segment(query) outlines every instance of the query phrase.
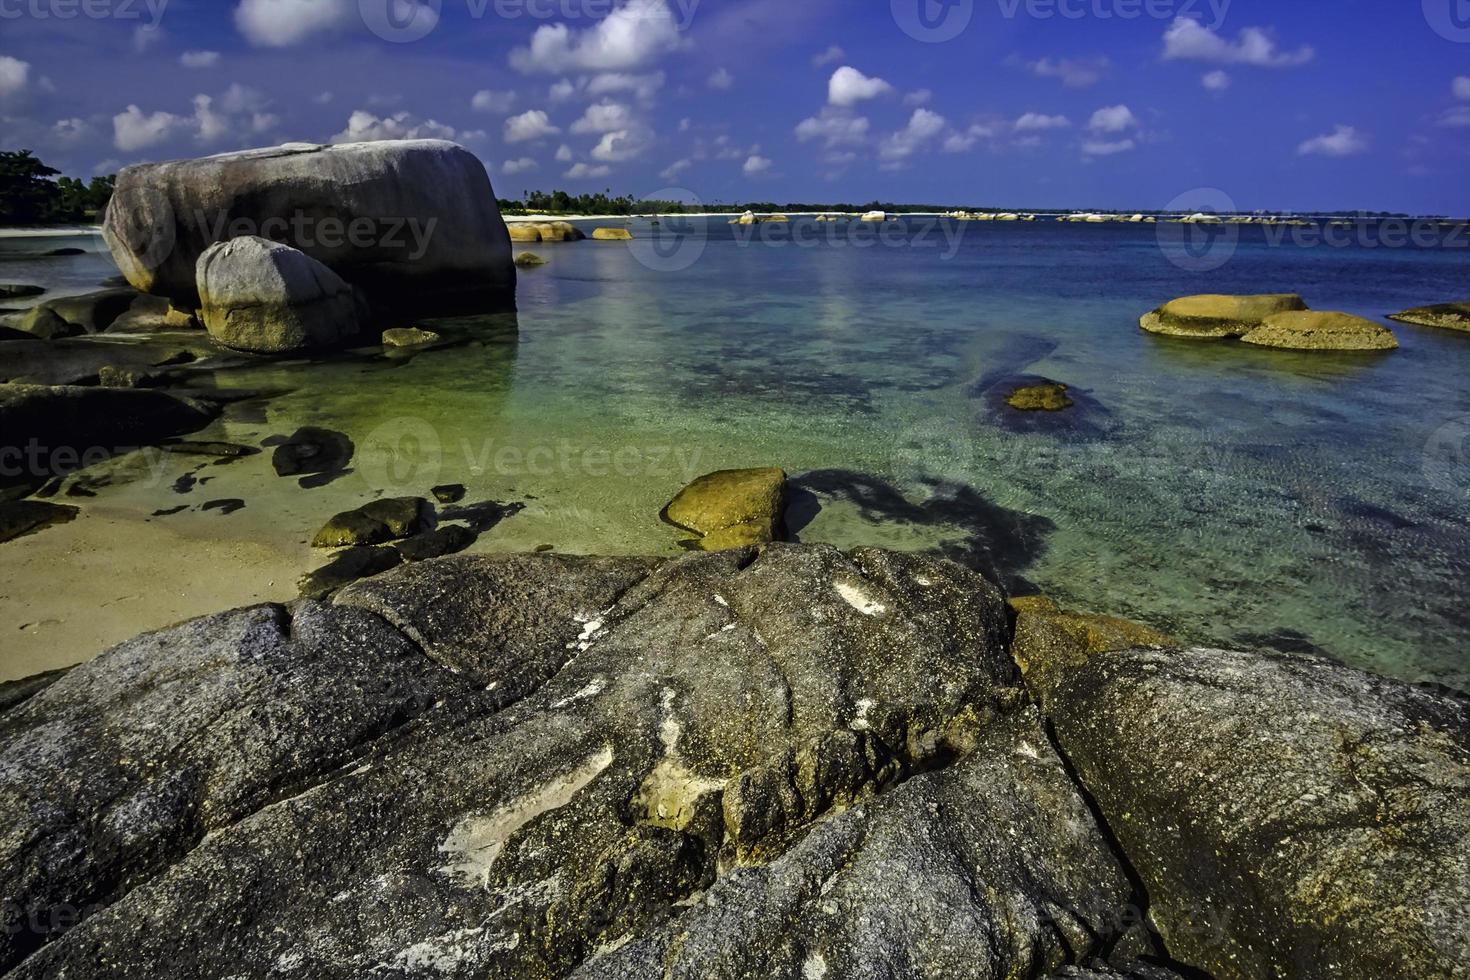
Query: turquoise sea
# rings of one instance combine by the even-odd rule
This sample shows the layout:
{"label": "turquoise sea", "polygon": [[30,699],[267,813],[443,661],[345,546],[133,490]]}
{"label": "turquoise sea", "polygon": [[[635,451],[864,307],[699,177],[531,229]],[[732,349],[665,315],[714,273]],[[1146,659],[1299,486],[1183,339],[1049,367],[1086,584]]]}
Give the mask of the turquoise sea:
{"label": "turquoise sea", "polygon": [[[1470,688],[1470,335],[1393,324],[1403,349],[1385,354],[1298,354],[1158,338],[1139,331],[1138,316],[1175,296],[1204,292],[1300,292],[1313,307],[1379,317],[1411,306],[1470,298],[1470,240],[1390,249],[1363,233],[1346,245],[1273,242],[1273,229],[1241,228],[1238,243],[1208,239],[1203,272],[1199,252],[1162,246],[1155,226],[962,223],[912,217],[866,233],[847,223],[733,228],[722,219],[629,223],[637,242],[532,245],[550,264],[520,273],[518,327],[498,317],[438,324],[456,343],[406,359],[376,352],[215,373],[215,384],[258,392],[200,437],[257,443],[309,423],[345,432],[357,446],[350,474],[313,490],[273,474],[268,453],[216,471],[207,495],[246,501],[229,516],[193,510],[165,518],[197,533],[278,539],[295,548],[329,515],[381,492],[424,493],[434,484],[465,483],[474,499],[525,504],[481,538],[479,550],[554,549],[590,553],[677,553],[679,536],[657,514],[687,479],[718,468],[779,464],[794,477],[790,527],[801,540],[943,551],[1001,577],[1013,590],[1042,590],[1078,607],[1142,620],[1200,644],[1322,651],[1377,671]],[[114,272],[105,255],[27,261],[16,256],[35,241],[0,241],[0,279],[85,290]],[[173,483],[196,464],[182,458],[149,479],[118,480],[98,498],[143,519],[184,502]],[[1078,407],[1060,416],[1016,415],[1000,402],[1011,381],[1035,375],[1070,385]]]}

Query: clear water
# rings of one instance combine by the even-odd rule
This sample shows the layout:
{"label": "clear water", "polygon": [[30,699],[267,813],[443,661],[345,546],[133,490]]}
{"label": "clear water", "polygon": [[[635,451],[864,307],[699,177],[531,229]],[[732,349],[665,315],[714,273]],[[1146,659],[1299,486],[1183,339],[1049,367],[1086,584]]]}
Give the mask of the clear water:
{"label": "clear water", "polygon": [[[697,261],[674,272],[644,246],[591,242],[534,246],[551,264],[521,273],[518,341],[492,318],[442,325],[466,343],[401,361],[365,356],[218,373],[217,383],[274,393],[236,408],[203,437],[258,442],[308,423],[345,431],[358,446],[351,474],[311,491],[272,473],[268,455],[208,471],[209,486],[182,497],[169,484],[197,462],[165,458],[162,472],[103,491],[109,506],[139,515],[208,498],[244,498],[246,508],[228,516],[191,510],[165,519],[198,535],[254,537],[298,549],[328,515],[383,491],[423,493],[437,483],[466,483],[472,500],[524,501],[526,508],[482,537],[478,549],[675,554],[679,535],[656,515],[686,479],[717,468],[780,464],[796,479],[790,523],[801,540],[946,551],[1022,587],[1043,589],[1074,605],[1144,620],[1196,643],[1324,650],[1354,664],[1396,675],[1470,686],[1470,614],[1464,602],[1470,563],[1470,336],[1394,324],[1403,349],[1387,354],[1299,354],[1156,338],[1138,330],[1138,316],[1174,296],[1200,292],[1301,292],[1312,306],[1376,317],[1411,306],[1470,297],[1470,249],[1271,246],[1261,229],[1247,229],[1231,261],[1211,273],[1188,272],[1160,247],[1153,227],[949,224],[957,243],[915,218],[885,232],[885,243],[856,247],[851,229],[798,224],[764,243],[715,219]],[[1016,416],[997,402],[1010,379],[1034,374],[1069,384],[1080,405],[1063,417]],[[39,263],[4,263],[1,279],[42,282]],[[654,234],[646,222],[631,222],[641,244]]]}

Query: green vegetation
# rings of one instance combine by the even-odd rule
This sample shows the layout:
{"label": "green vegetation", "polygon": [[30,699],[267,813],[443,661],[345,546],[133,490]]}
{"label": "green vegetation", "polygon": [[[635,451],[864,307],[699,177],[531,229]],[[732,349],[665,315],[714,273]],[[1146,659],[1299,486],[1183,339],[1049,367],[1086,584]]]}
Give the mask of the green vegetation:
{"label": "green vegetation", "polygon": [[562,215],[579,214],[610,215],[706,213],[722,213],[741,214],[748,210],[762,213],[777,212],[843,212],[860,213],[877,210],[893,213],[954,211],[954,205],[915,204],[897,204],[889,202],[839,203],[712,202],[689,205],[673,201],[641,199],[631,195],[612,196],[610,190],[601,193],[574,195],[562,190],[549,192],[525,191],[521,200],[501,199],[498,203],[503,214],[543,214]]}
{"label": "green vegetation", "polygon": [[64,176],[38,159],[28,150],[0,151],[0,225],[21,226],[68,223],[98,219],[111,199],[116,177],[94,177],[90,183]]}

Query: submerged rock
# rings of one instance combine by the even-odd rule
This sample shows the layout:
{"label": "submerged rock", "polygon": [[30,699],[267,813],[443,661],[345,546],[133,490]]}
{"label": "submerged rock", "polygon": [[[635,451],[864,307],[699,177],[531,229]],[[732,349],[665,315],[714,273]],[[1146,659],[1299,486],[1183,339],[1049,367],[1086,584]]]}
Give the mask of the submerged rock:
{"label": "submerged rock", "polygon": [[10,284],[0,283],[0,299],[27,298],[42,295],[46,292],[45,288],[38,286],[26,284]]}
{"label": "submerged rock", "polygon": [[547,260],[533,253],[527,252],[523,252],[516,257],[515,263],[518,267],[527,268],[543,266],[547,264]]}
{"label": "submerged rock", "polygon": [[716,551],[775,541],[784,515],[786,496],[786,473],[777,468],[720,471],[701,477],[682,490],[665,508],[662,516],[672,524],[701,535],[698,546],[707,551]]}
{"label": "submerged rock", "polygon": [[1298,350],[1353,351],[1373,351],[1397,349],[1399,345],[1392,331],[1372,321],[1344,313],[1330,312],[1298,311],[1275,314],[1266,318],[1261,325],[1241,338],[1243,343],[1256,346]]}
{"label": "submerged rock", "polygon": [[[326,146],[298,143],[182,161],[126,167],[121,173],[102,230],[115,261],[135,288],[171,298],[180,309],[197,309],[196,266],[201,255],[215,243],[250,234],[276,238],[300,249],[366,294],[374,309],[422,317],[514,309],[515,279],[508,238],[484,164],[462,147],[440,140],[397,140]],[[305,220],[305,234],[295,230]]]}
{"label": "submerged rock", "polygon": [[1264,295],[1198,295],[1173,300],[1142,318],[1140,324],[1145,331],[1175,337],[1210,340],[1241,337],[1262,324],[1267,317],[1277,313],[1306,310],[1307,306],[1300,296],[1293,294],[1268,294]]}
{"label": "submerged rock", "polygon": [[1470,331],[1470,301],[1414,308],[1397,314],[1390,315],[1389,319],[1409,324],[1464,331]]}
{"label": "submerged rock", "polygon": [[1035,411],[1058,412],[1072,407],[1075,403],[1068,396],[1068,386],[1055,382],[1046,382],[1039,384],[1024,385],[1014,388],[1006,398],[1006,403],[1010,408],[1020,411]]}
{"label": "submerged rock", "polygon": [[408,348],[438,343],[442,338],[440,334],[418,328],[395,328],[382,332],[382,342],[385,346],[397,348]]}
{"label": "submerged rock", "polygon": [[632,232],[625,228],[598,228],[593,231],[592,239],[599,241],[628,241],[633,240]]}
{"label": "submerged rock", "polygon": [[338,347],[361,333],[363,325],[361,302],[354,290],[330,269],[299,250],[261,238],[247,236],[213,246],[200,255],[197,280],[203,321],[211,337],[225,347],[249,353],[274,354]]}

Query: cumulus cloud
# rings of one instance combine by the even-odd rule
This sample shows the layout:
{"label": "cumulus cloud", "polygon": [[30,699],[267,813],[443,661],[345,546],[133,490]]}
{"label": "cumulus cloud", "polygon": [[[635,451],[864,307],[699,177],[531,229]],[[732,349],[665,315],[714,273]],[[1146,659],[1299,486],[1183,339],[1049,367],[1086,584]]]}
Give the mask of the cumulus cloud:
{"label": "cumulus cloud", "polygon": [[1071,126],[1070,120],[1065,115],[1049,115],[1033,112],[1027,112],[1016,120],[1012,127],[1019,132],[1037,132],[1067,128]]}
{"label": "cumulus cloud", "polygon": [[439,139],[454,140],[458,135],[453,127],[431,120],[419,120],[406,111],[382,118],[366,110],[357,110],[351,114],[347,128],[330,139],[333,144],[405,139]]}
{"label": "cumulus cloud", "polygon": [[734,75],[726,69],[722,67],[711,74],[707,80],[708,86],[712,89],[723,91],[727,91],[733,87],[734,83]]}
{"label": "cumulus cloud", "polygon": [[313,35],[342,28],[358,13],[357,4],[346,0],[243,0],[233,14],[237,30],[252,44],[268,47],[287,47],[300,43]]}
{"label": "cumulus cloud", "polygon": [[880,97],[893,92],[893,86],[881,78],[865,76],[861,71],[849,66],[844,66],[837,69],[829,80],[829,103],[841,107],[851,107],[863,101]]}
{"label": "cumulus cloud", "polygon": [[471,106],[476,111],[500,114],[509,112],[513,106],[517,97],[516,92],[512,91],[481,90],[472,95]]}
{"label": "cumulus cloud", "polygon": [[608,176],[611,172],[611,168],[606,165],[594,165],[579,162],[567,170],[564,174],[565,179],[573,180],[594,179]]}
{"label": "cumulus cloud", "polygon": [[813,66],[819,68],[843,60],[846,56],[844,49],[836,45],[832,45],[827,49],[813,57],[812,62]]}
{"label": "cumulus cloud", "polygon": [[27,86],[29,78],[30,64],[10,56],[0,56],[0,97],[6,97],[20,92]]}
{"label": "cumulus cloud", "polygon": [[1298,155],[1319,155],[1331,157],[1347,157],[1362,154],[1368,150],[1368,141],[1366,136],[1358,131],[1355,127],[1339,124],[1332,132],[1306,140],[1298,148]]}
{"label": "cumulus cloud", "polygon": [[906,95],[903,101],[906,106],[913,107],[926,105],[933,99],[933,92],[928,88],[917,90]]}
{"label": "cumulus cloud", "polygon": [[629,128],[634,120],[631,109],[626,105],[608,102],[589,105],[582,116],[569,127],[574,134],[602,134]]}
{"label": "cumulus cloud", "polygon": [[1092,115],[1087,128],[1094,133],[1119,133],[1140,126],[1139,121],[1127,105],[1118,105],[1099,109]]}
{"label": "cumulus cloud", "polygon": [[913,113],[904,129],[892,134],[883,141],[879,151],[880,160],[889,165],[900,164],[925,147],[945,129],[947,124],[943,116],[928,109],[920,108]]}
{"label": "cumulus cloud", "polygon": [[966,152],[973,148],[979,140],[991,138],[995,135],[995,130],[991,127],[980,124],[973,124],[965,130],[953,132],[947,136],[942,146],[944,151],[950,153],[957,153]]}
{"label": "cumulus cloud", "polygon": [[559,147],[554,157],[558,162],[569,163],[573,160],[574,156],[572,148],[568,145],[564,144]]}
{"label": "cumulus cloud", "polygon": [[773,160],[755,153],[747,158],[742,168],[744,175],[748,177],[756,177],[769,173],[773,165]]}
{"label": "cumulus cloud", "polygon": [[534,159],[526,157],[506,161],[501,168],[502,173],[507,176],[511,176],[537,169],[538,165]]}
{"label": "cumulus cloud", "polygon": [[671,181],[675,180],[682,174],[693,167],[693,161],[687,158],[675,162],[660,172],[660,178],[664,180]]}
{"label": "cumulus cloud", "polygon": [[641,67],[658,56],[685,46],[680,26],[665,0],[627,0],[595,26],[581,31],[574,31],[565,24],[543,25],[536,30],[528,46],[513,49],[509,62],[516,70],[527,73],[627,71]]}
{"label": "cumulus cloud", "polygon": [[860,144],[866,141],[871,124],[867,118],[854,115],[846,111],[826,107],[819,115],[802,121],[795,129],[795,133],[800,141],[805,142],[820,139],[829,147]]}
{"label": "cumulus cloud", "polygon": [[507,143],[525,142],[560,133],[560,129],[552,124],[546,112],[542,110],[530,110],[506,120],[504,138]]}
{"label": "cumulus cloud", "polygon": [[642,126],[634,126],[629,128],[605,133],[591,152],[593,159],[606,163],[619,163],[635,159],[643,154],[653,143],[654,135],[650,129]]}
{"label": "cumulus cloud", "polygon": [[179,127],[187,123],[187,118],[162,111],[147,114],[136,105],[131,105],[113,117],[114,145],[123,152],[131,153],[163,142],[175,133]]}
{"label": "cumulus cloud", "polygon": [[180,63],[183,67],[193,69],[205,69],[217,66],[221,59],[221,53],[214,51],[200,50],[198,51],[185,51],[180,58]]}
{"label": "cumulus cloud", "polygon": [[1452,91],[1456,98],[1463,100],[1470,100],[1470,76],[1462,76],[1456,78],[1452,84]]}
{"label": "cumulus cloud", "polygon": [[54,139],[65,144],[73,144],[78,143],[90,137],[92,133],[92,128],[88,122],[80,118],[70,118],[57,121],[51,128],[51,133]]}
{"label": "cumulus cloud", "polygon": [[1105,57],[1074,59],[1045,57],[1027,64],[1027,68],[1038,77],[1059,79],[1066,87],[1077,88],[1085,88],[1097,84],[1111,65],[1109,59]]}
{"label": "cumulus cloud", "polygon": [[1206,90],[1214,92],[1222,92],[1228,89],[1232,83],[1230,75],[1223,70],[1215,70],[1205,74],[1202,78],[1202,85]]}
{"label": "cumulus cloud", "polygon": [[1087,156],[1109,156],[1133,150],[1136,145],[1134,140],[1128,139],[1110,141],[1097,139],[1084,140],[1081,151]]}
{"label": "cumulus cloud", "polygon": [[147,113],[134,104],[113,117],[114,144],[118,150],[131,153],[178,137],[191,136],[201,144],[211,144],[230,139],[238,143],[250,142],[274,129],[280,119],[268,111],[269,101],[260,91],[235,83],[217,98],[202,93],[192,98],[193,114],[185,115],[163,111]]}
{"label": "cumulus cloud", "polygon": [[1181,15],[1175,19],[1164,35],[1163,60],[1183,60],[1280,68],[1300,66],[1313,60],[1316,52],[1309,45],[1293,51],[1282,50],[1273,36],[1265,28],[1245,27],[1233,42],[1202,24],[1199,20]]}
{"label": "cumulus cloud", "polygon": [[585,89],[587,95],[594,98],[615,93],[630,93],[641,102],[650,102],[664,85],[666,78],[664,71],[657,71],[652,73],[640,74],[609,72],[596,75],[586,82]]}

